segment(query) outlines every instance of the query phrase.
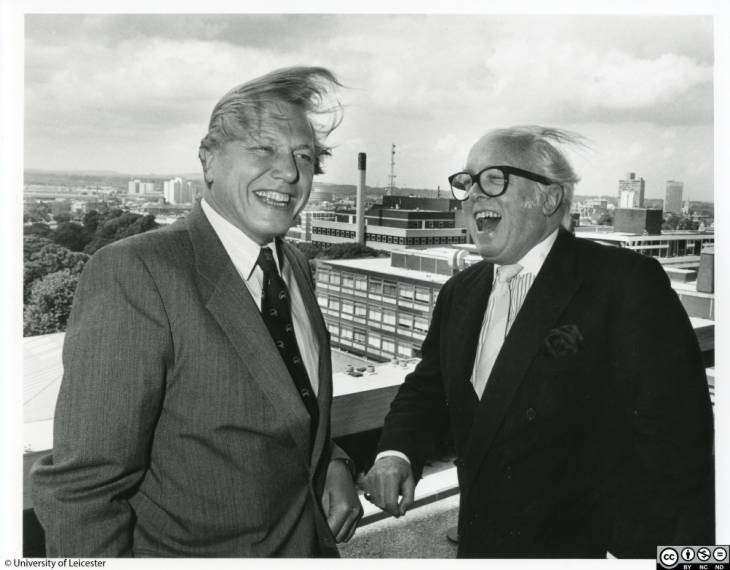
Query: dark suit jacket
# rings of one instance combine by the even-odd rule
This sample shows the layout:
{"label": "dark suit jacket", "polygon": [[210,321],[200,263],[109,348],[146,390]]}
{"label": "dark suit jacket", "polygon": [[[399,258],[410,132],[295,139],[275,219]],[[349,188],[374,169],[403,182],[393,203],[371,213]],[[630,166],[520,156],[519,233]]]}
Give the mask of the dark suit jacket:
{"label": "dark suit jacket", "polygon": [[459,273],[442,287],[423,349],[423,359],[398,392],[387,417],[379,449],[399,449],[411,458],[417,476],[423,465],[425,443],[439,425],[433,418],[443,417],[449,423],[455,442],[460,490],[459,555],[463,557],[604,557],[607,551],[618,557],[655,557],[657,544],[714,544],[712,413],[704,370],[695,334],[666,274],[653,258],[575,238],[562,229],[504,342],[480,402],[469,383],[479,334],[492,282],[493,266],[484,261]]}
{"label": "dark suit jacket", "polygon": [[37,464],[32,474],[34,506],[45,530],[48,556],[285,556],[336,555],[336,547],[320,506],[325,467],[333,453],[342,453],[330,443],[331,358],[325,325],[315,299],[307,263],[294,247],[284,244],[285,261],[291,264],[321,348],[318,393],[320,421],[312,454],[309,450],[309,415],[249,293],[198,204],[187,218],[167,228],[126,239],[101,249],[87,263],[79,283],[63,349],[64,376],[55,414],[53,453]]}

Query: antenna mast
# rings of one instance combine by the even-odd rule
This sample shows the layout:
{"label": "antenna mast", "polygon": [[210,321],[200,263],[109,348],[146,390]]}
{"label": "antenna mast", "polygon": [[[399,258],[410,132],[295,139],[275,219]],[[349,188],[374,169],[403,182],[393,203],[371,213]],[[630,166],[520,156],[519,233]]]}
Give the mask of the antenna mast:
{"label": "antenna mast", "polygon": [[391,144],[391,154],[390,173],[388,178],[389,180],[389,184],[388,189],[386,193],[388,195],[392,195],[395,187],[395,177],[396,179],[395,170],[395,144]]}

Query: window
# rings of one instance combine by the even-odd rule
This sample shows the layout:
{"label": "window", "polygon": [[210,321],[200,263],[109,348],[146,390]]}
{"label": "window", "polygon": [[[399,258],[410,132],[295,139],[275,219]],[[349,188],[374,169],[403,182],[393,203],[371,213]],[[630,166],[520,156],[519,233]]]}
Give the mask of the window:
{"label": "window", "polygon": [[355,277],[355,289],[365,291],[367,288],[367,277],[363,275],[358,275],[356,276]]}
{"label": "window", "polygon": [[368,345],[374,348],[379,349],[380,349],[381,345],[381,337],[378,333],[370,332],[368,339]]}
{"label": "window", "polygon": [[326,296],[322,295],[318,295],[317,298],[318,303],[320,307],[325,308],[327,307],[328,298]]}
{"label": "window", "polygon": [[391,325],[395,325],[396,319],[396,315],[394,311],[386,310],[384,311],[383,312],[383,323],[386,324]]}
{"label": "window", "polygon": [[390,354],[394,354],[395,348],[395,344],[394,342],[389,340],[383,339],[382,342],[382,350]]}
{"label": "window", "polygon": [[413,352],[411,347],[406,345],[407,346],[399,345],[397,351],[398,355],[404,357],[409,358],[413,356]]}
{"label": "window", "polygon": [[342,313],[352,315],[354,310],[354,308],[353,303],[349,301],[343,300],[341,306]]}
{"label": "window", "polygon": [[342,287],[345,288],[354,288],[354,276],[351,274],[347,273],[343,273],[342,276]]}
{"label": "window", "polygon": [[428,288],[420,287],[415,287],[415,300],[419,302],[425,303],[427,304],[430,300],[430,292]]}
{"label": "window", "polygon": [[402,299],[412,300],[414,297],[414,286],[409,284],[405,284],[401,283],[399,286],[399,297]]}
{"label": "window", "polygon": [[343,326],[342,328],[341,326],[341,338],[344,339],[352,339],[353,337],[353,331],[351,328]]}
{"label": "window", "polygon": [[317,281],[321,283],[328,283],[330,278],[330,274],[329,271],[318,271],[317,276]]}
{"label": "window", "polygon": [[382,286],[383,284],[381,279],[377,279],[371,277],[369,281],[368,289],[370,293],[380,295],[382,292]]}
{"label": "window", "polygon": [[363,329],[359,329],[355,328],[353,334],[353,338],[355,343],[365,344],[367,335],[366,331]]}
{"label": "window", "polygon": [[341,275],[340,272],[336,272],[334,271],[330,273],[330,284],[338,285],[339,287],[341,279]]}
{"label": "window", "polygon": [[368,318],[373,321],[380,322],[382,317],[382,315],[381,311],[379,307],[370,307],[368,313]]}
{"label": "window", "polygon": [[426,318],[420,317],[415,317],[413,327],[415,331],[422,333],[426,333],[428,329],[428,322]]}
{"label": "window", "polygon": [[398,316],[398,328],[410,329],[409,330],[413,328],[413,317],[412,315],[400,313]]}
{"label": "window", "polygon": [[397,288],[396,283],[392,281],[383,281],[383,296],[396,297]]}
{"label": "window", "polygon": [[332,337],[339,337],[340,328],[339,325],[331,323],[327,323],[327,327]]}
{"label": "window", "polygon": [[328,308],[331,310],[335,311],[339,311],[340,307],[340,302],[339,298],[335,297],[329,297],[328,304]]}
{"label": "window", "polygon": [[365,318],[367,310],[365,305],[361,304],[357,303],[354,308],[354,312],[355,316],[361,317]]}

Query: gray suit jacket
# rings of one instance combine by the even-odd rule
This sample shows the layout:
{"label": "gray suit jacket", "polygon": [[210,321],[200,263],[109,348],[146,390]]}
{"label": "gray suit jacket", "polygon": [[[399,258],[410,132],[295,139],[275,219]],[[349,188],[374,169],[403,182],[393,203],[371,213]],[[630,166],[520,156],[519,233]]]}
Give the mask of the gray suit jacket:
{"label": "gray suit jacket", "polygon": [[319,390],[320,423],[311,455],[308,413],[249,293],[198,204],[188,217],[167,228],[126,239],[101,249],[86,265],[78,287],[63,349],[64,376],[55,414],[53,453],[39,461],[32,473],[34,506],[46,533],[48,556],[289,556],[336,555],[337,550],[320,505],[324,474],[332,454],[342,454],[329,440],[330,407],[332,395],[330,350],[325,326],[315,298],[306,262],[294,247],[284,244],[285,259],[292,267],[320,345]]}

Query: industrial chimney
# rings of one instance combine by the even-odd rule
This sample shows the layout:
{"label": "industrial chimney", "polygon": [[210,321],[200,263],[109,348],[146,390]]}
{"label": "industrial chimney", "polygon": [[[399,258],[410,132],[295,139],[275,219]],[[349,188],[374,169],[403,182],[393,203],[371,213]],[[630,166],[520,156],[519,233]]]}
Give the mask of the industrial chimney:
{"label": "industrial chimney", "polygon": [[366,168],[366,153],[358,153],[358,181],[356,193],[356,242],[365,246],[365,219],[364,215]]}

